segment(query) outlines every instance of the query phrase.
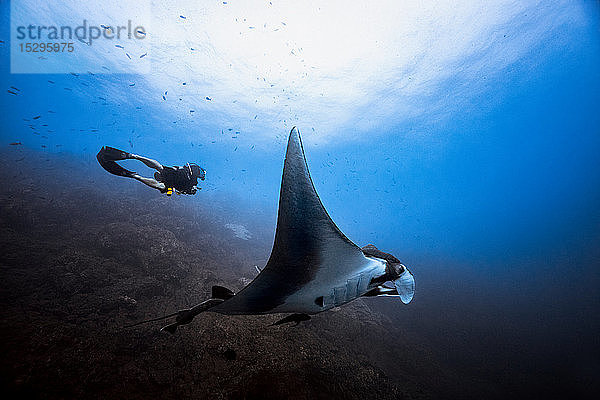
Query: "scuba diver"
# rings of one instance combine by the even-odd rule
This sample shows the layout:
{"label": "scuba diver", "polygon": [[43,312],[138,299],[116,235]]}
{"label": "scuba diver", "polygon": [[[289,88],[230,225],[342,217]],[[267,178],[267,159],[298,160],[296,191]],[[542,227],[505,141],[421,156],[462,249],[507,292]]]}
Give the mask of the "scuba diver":
{"label": "scuba diver", "polygon": [[[108,172],[115,175],[132,178],[141,182],[170,196],[174,191],[178,194],[185,194],[192,195],[196,193],[199,188],[197,179],[205,180],[206,171],[195,163],[187,163],[183,166],[164,166],[157,161],[149,158],[127,152],[108,146],[104,146],[97,155],[98,163]],[[119,165],[116,161],[126,160],[131,159],[140,161],[150,168],[155,169],[154,178],[143,177],[132,171],[126,169]]]}

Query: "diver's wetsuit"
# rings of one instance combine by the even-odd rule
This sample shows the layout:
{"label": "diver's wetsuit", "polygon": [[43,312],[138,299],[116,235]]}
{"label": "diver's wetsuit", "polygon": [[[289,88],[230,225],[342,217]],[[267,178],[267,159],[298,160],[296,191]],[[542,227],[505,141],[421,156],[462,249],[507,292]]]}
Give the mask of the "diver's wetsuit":
{"label": "diver's wetsuit", "polygon": [[[197,190],[198,178],[205,180],[205,171],[196,164],[188,163],[183,167],[175,166],[174,167],[164,166],[157,161],[146,157],[130,153],[114,148],[105,145],[96,156],[101,166],[107,171],[115,175],[133,178],[149,186],[169,195],[175,190],[179,193],[188,194],[195,194]],[[150,168],[155,169],[154,178],[143,177],[135,172],[126,169],[115,162],[126,159],[134,159],[140,161]]]}
{"label": "diver's wetsuit", "polygon": [[174,167],[164,166],[160,171],[154,174],[156,180],[164,184],[168,188],[173,188],[181,193],[190,194],[195,194],[197,190],[196,184],[198,184],[197,177],[191,176],[185,167],[174,166]]}

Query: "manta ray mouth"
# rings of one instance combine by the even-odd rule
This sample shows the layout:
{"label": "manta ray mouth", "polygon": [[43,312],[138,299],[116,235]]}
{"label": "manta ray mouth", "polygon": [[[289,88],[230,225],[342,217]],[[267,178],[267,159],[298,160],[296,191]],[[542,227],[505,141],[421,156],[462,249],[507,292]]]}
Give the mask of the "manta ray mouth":
{"label": "manta ray mouth", "polygon": [[415,281],[413,276],[406,267],[400,276],[395,280],[394,279],[394,284],[401,300],[404,304],[410,303],[413,298],[415,289]]}

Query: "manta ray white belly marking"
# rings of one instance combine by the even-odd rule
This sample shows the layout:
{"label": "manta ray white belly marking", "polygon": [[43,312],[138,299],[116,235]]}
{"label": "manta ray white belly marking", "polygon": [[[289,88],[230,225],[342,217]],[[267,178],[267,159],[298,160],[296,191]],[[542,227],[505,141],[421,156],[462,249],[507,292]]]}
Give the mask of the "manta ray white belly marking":
{"label": "manta ray white belly marking", "polygon": [[385,275],[385,264],[382,260],[372,259],[373,261],[372,267],[366,269],[360,272],[356,275],[346,280],[345,284],[336,286],[331,290],[328,295],[323,297],[323,310],[342,305],[364,295],[367,292],[376,286],[371,283],[375,277]]}

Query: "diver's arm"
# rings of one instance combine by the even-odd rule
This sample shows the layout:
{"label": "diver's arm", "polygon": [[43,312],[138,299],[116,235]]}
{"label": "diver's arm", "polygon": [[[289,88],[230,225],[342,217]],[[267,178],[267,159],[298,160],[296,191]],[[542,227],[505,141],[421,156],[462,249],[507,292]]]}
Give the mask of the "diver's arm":
{"label": "diver's arm", "polygon": [[153,178],[149,178],[141,176],[137,174],[135,174],[131,176],[131,177],[145,184],[162,192],[166,191],[166,187],[164,183],[159,182]]}

